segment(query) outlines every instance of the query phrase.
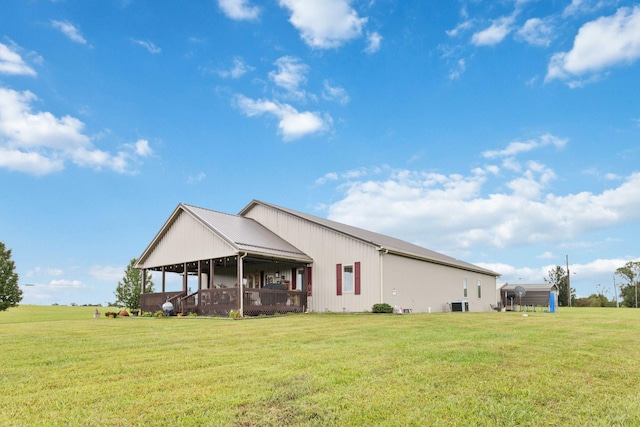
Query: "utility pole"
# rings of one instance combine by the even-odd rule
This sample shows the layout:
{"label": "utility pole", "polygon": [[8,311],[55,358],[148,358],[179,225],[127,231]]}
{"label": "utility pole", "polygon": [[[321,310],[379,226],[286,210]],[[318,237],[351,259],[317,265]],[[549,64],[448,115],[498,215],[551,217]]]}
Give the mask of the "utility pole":
{"label": "utility pole", "polygon": [[613,285],[615,297],[616,303],[616,308],[619,308],[619,303],[617,293],[617,287],[615,279],[615,273],[613,276]]}
{"label": "utility pole", "polygon": [[571,283],[570,276],[569,266],[568,259],[568,253],[566,256],[567,277],[567,282],[568,302],[568,307],[571,307],[571,286],[570,281]]}

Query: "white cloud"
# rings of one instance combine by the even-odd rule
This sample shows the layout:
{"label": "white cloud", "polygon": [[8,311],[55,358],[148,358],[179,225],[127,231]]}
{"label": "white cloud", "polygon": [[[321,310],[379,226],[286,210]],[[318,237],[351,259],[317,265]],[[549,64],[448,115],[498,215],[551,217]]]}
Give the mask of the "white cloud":
{"label": "white cloud", "polygon": [[454,29],[445,31],[446,34],[450,37],[457,37],[460,33],[465,31],[471,28],[473,24],[472,21],[468,20],[464,21],[457,25]]}
{"label": "white cloud", "polygon": [[[505,162],[501,171],[494,165],[475,168],[465,175],[457,174],[448,175],[413,170],[357,169],[355,174],[332,172],[317,180],[316,184],[332,183],[343,196],[328,207],[328,217],[334,220],[391,235],[440,251],[461,253],[474,248],[501,248],[535,244],[545,245],[567,241],[588,233],[640,220],[640,173],[631,174],[612,187],[598,193],[586,191],[558,196],[549,190],[557,177],[555,171],[540,162],[531,160],[518,165],[512,156],[540,147],[562,147],[566,142],[548,134],[524,144],[511,144],[506,148],[492,153],[511,163],[509,168]],[[487,188],[490,179],[491,189]]]}
{"label": "white cloud", "polygon": [[368,43],[366,49],[365,47],[365,52],[370,54],[373,53],[377,52],[380,48],[381,42],[383,38],[378,32],[374,32],[370,33],[367,33],[367,37]]}
{"label": "white cloud", "polygon": [[339,178],[337,173],[333,172],[329,172],[322,176],[323,177],[317,179],[315,182],[316,185],[322,185],[326,183],[326,182],[335,181]]}
{"label": "white cloud", "polygon": [[115,283],[123,278],[125,271],[125,267],[101,266],[92,266],[89,271],[89,275],[94,279],[106,281],[110,281]]}
{"label": "white cloud", "polygon": [[234,65],[230,70],[223,70],[217,72],[220,77],[237,79],[239,78],[248,72],[254,69],[253,67],[247,65],[242,58],[238,57],[233,59]]}
{"label": "white cloud", "polygon": [[54,276],[60,276],[64,274],[63,270],[58,268],[48,268],[44,269],[38,266],[33,269],[34,270],[27,271],[26,275],[27,277],[31,277],[43,275]]}
{"label": "white cloud", "polygon": [[455,80],[459,78],[465,72],[466,68],[466,62],[464,58],[458,60],[452,68],[451,68],[448,76],[450,80]]}
{"label": "white cloud", "polygon": [[324,89],[322,94],[324,99],[329,100],[336,101],[343,105],[349,104],[350,99],[349,95],[345,89],[339,86],[331,86],[329,82],[326,79],[324,82]]}
{"label": "white cloud", "polygon": [[59,30],[67,37],[72,41],[81,44],[87,44],[86,40],[81,34],[79,30],[72,24],[68,22],[64,21],[50,20],[53,27]]}
{"label": "white cloud", "polygon": [[249,117],[259,116],[264,114],[268,114],[274,116],[279,119],[278,129],[284,140],[291,140],[296,139],[325,130],[331,124],[331,118],[327,116],[324,117],[317,113],[307,111],[300,112],[290,105],[268,100],[254,100],[241,95],[236,95],[236,105],[243,113]]}
{"label": "white cloud", "polygon": [[206,174],[202,171],[195,175],[189,175],[188,180],[187,178],[187,183],[190,184],[203,181],[206,177]]}
{"label": "white cloud", "polygon": [[154,153],[153,152],[153,151],[149,145],[149,144],[148,140],[142,139],[137,140],[134,145],[135,147],[135,154],[142,157],[147,157]]}
{"label": "white cloud", "polygon": [[493,21],[491,26],[481,31],[474,33],[471,40],[474,45],[479,46],[489,46],[499,44],[512,30],[513,23],[515,18],[514,15],[499,18]]}
{"label": "white cloud", "polygon": [[280,6],[288,9],[291,13],[290,22],[301,34],[302,39],[311,47],[320,49],[337,48],[347,41],[361,36],[363,27],[367,23],[367,18],[361,18],[350,5],[348,0],[279,0]]}
{"label": "white cloud", "polygon": [[[546,78],[547,81],[554,79],[569,79],[582,76],[589,73],[597,73],[606,68],[618,65],[634,63],[640,56],[640,5],[632,8],[625,7],[621,8],[612,16],[601,17],[582,26],[575,37],[572,49],[567,52],[559,52],[553,55],[550,61]],[[573,87],[580,86],[580,82],[573,81]]]}
{"label": "white cloud", "polygon": [[260,14],[260,9],[256,6],[251,6],[248,0],[218,0],[218,5],[225,15],[230,18],[236,20],[253,20],[258,18]]}
{"label": "white cloud", "polygon": [[48,284],[52,288],[84,288],[87,286],[78,280],[70,280],[62,279],[60,280],[53,280]]}
{"label": "white cloud", "polygon": [[[632,174],[618,187],[597,194],[586,192],[561,196],[543,192],[547,182],[554,177],[553,171],[533,165],[521,175],[508,178],[506,186],[512,191],[483,195],[484,176],[475,172],[467,176],[438,174],[405,170],[395,171],[385,179],[362,179],[336,184],[345,191],[343,198],[329,207],[329,218],[342,222],[396,236],[436,250],[455,251],[491,247],[501,248],[526,244],[559,242],[586,233],[624,223],[640,220],[640,173]],[[535,185],[535,191],[528,190],[523,180]]]}
{"label": "white cloud", "polygon": [[517,32],[518,37],[530,44],[540,46],[549,46],[554,38],[554,28],[550,19],[531,18],[527,20],[523,26]]}
{"label": "white cloud", "polygon": [[562,16],[566,18],[573,15],[591,13],[595,12],[598,10],[611,3],[612,2],[600,0],[572,0],[571,4],[566,7],[563,11]]}
{"label": "white cloud", "polygon": [[8,46],[0,42],[0,74],[36,76],[35,70],[25,63],[22,57],[16,52],[17,46]]}
{"label": "white cloud", "polygon": [[131,39],[132,42],[141,46],[148,50],[151,54],[157,54],[161,53],[161,48],[158,47],[153,43],[149,41],[135,39]]}
{"label": "white cloud", "polygon": [[98,149],[94,147],[89,137],[84,134],[84,123],[74,117],[66,116],[59,118],[48,112],[33,112],[30,104],[37,100],[35,95],[28,91],[20,92],[0,87],[0,167],[36,175],[43,175],[62,170],[66,161],[71,161],[77,165],[97,169],[107,168],[122,173],[129,171],[129,163],[140,155],[149,155],[151,150],[146,141],[140,140],[131,146],[128,151],[121,151],[114,155]]}
{"label": "white cloud", "polygon": [[304,96],[304,92],[300,92],[299,86],[306,83],[306,74],[310,68],[306,64],[302,63],[298,58],[290,56],[285,56],[276,60],[274,64],[278,70],[269,72],[269,77],[276,85],[281,87],[293,94]]}
{"label": "white cloud", "polygon": [[543,253],[540,255],[536,257],[539,259],[552,259],[557,257],[551,251],[547,251]]}
{"label": "white cloud", "polygon": [[563,148],[566,144],[567,140],[555,136],[550,134],[545,134],[537,139],[531,139],[523,142],[519,141],[511,142],[505,149],[499,150],[492,150],[483,152],[482,156],[486,158],[511,157],[524,152],[528,152],[537,148],[552,145],[558,148]]}
{"label": "white cloud", "polygon": [[4,168],[17,171],[29,173],[35,175],[44,175],[64,169],[64,161],[53,158],[48,158],[36,152],[24,152],[17,150],[7,149],[0,146],[0,168]]}

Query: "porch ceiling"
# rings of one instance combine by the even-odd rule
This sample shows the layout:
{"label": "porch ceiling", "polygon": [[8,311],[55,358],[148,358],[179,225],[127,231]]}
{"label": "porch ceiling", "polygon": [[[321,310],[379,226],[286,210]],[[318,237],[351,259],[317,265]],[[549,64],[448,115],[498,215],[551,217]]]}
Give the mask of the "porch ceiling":
{"label": "porch ceiling", "polygon": [[[259,264],[276,264],[300,266],[301,267],[309,263],[305,261],[284,259],[251,255],[243,259],[244,265]],[[227,268],[237,268],[237,256],[217,258],[213,259],[214,265],[214,269]],[[198,270],[198,263],[201,262],[200,270],[205,272],[209,270],[211,260],[203,260],[197,261],[187,262],[187,274],[197,274]],[[161,271],[164,266],[164,272],[179,273],[184,273],[184,263],[179,263],[149,268],[152,271]]]}

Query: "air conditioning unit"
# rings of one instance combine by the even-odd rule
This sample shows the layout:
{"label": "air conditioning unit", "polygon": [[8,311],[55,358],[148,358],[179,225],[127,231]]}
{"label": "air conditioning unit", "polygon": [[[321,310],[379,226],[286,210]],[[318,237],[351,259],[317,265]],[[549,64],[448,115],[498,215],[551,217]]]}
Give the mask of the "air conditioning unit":
{"label": "air conditioning unit", "polygon": [[450,301],[451,311],[454,312],[468,312],[469,310],[469,305],[468,301],[452,301],[451,303]]}

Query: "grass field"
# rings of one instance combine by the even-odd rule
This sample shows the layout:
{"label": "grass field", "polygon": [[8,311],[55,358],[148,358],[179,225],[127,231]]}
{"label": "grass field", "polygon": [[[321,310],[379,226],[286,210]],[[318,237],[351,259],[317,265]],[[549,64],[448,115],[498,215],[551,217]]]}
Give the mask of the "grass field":
{"label": "grass field", "polygon": [[419,426],[640,426],[640,310],[573,308],[554,314],[538,313],[449,313],[404,315],[342,314],[313,314],[239,320],[207,318],[140,318],[92,319],[93,307],[20,306],[0,313],[0,425],[165,426],[173,425],[250,426],[362,426],[366,425]]}

